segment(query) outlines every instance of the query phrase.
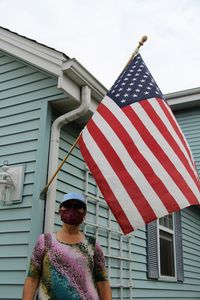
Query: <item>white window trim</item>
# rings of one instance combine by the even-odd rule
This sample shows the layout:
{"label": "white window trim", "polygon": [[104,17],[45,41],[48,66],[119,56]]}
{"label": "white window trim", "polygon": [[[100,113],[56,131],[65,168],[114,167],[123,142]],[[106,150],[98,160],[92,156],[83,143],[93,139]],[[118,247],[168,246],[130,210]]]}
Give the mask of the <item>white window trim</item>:
{"label": "white window trim", "polygon": [[[175,232],[175,219],[174,214],[172,214],[173,218],[173,229],[170,229],[161,225],[160,226],[159,219],[157,221],[157,244],[158,250],[157,248],[158,254],[158,267],[159,279],[165,281],[177,281],[177,270],[176,263],[177,265],[176,258],[176,249]],[[160,229],[166,232],[173,234],[173,246],[174,262],[174,266],[175,276],[165,276],[161,275],[160,257],[160,232],[159,234]]]}

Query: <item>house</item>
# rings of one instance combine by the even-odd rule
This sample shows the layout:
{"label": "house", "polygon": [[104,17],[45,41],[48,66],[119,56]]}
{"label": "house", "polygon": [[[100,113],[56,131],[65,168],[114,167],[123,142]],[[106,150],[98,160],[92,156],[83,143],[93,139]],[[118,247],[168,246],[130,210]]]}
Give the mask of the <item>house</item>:
{"label": "house", "polygon": [[[182,299],[188,300],[200,298],[200,207],[191,207],[153,223],[126,236],[122,235],[118,225],[100,194],[98,189],[81,155],[77,145],[50,186],[46,198],[42,197],[41,192],[46,183],[66,154],[71,148],[82,129],[89,119],[106,92],[106,88],[97,80],[75,59],[71,59],[63,53],[28,38],[19,35],[4,28],[0,27],[0,166],[7,165],[10,169],[21,166],[21,196],[12,202],[1,201],[0,206],[0,299],[21,299],[22,287],[27,271],[29,258],[38,235],[45,231],[57,230],[61,224],[57,213],[59,204],[63,194],[73,190],[87,195],[88,207],[87,220],[83,227],[84,233],[96,235],[102,247],[106,258],[109,276],[112,288],[113,299]],[[191,147],[197,165],[197,169],[200,174],[200,88],[165,95],[166,96]]]}

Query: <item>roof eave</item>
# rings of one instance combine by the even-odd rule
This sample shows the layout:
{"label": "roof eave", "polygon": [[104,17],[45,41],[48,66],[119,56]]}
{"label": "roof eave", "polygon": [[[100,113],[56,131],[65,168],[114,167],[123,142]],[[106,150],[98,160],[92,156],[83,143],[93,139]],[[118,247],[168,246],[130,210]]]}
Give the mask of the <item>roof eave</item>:
{"label": "roof eave", "polygon": [[168,103],[173,110],[177,110],[189,108],[191,107],[200,106],[200,87],[196,88],[180,91],[167,94],[165,94],[165,97],[168,102]]}
{"label": "roof eave", "polygon": [[92,95],[97,102],[99,102],[105,94],[107,90],[93,75],[89,72],[75,59],[71,59],[65,54],[61,52],[47,46],[39,43],[36,41],[20,35],[2,27],[0,27],[0,37],[1,49],[5,52],[16,57],[16,58],[24,61],[36,67],[49,73],[58,78],[58,79],[64,75],[68,76],[71,79],[75,82],[77,86],[88,85],[92,91]]}
{"label": "roof eave", "polygon": [[0,28],[0,37],[1,49],[7,53],[12,55],[19,59],[20,59],[32,65],[50,73],[55,76],[59,76],[61,72],[61,68],[62,64],[66,59],[66,55],[63,53],[53,49],[22,36],[19,35],[1,27]]}
{"label": "roof eave", "polygon": [[106,94],[107,90],[95,77],[74,58],[63,62],[62,69],[63,72],[73,80],[77,82],[80,86],[87,85],[91,88],[92,94],[92,95],[97,101],[101,101],[104,95]]}

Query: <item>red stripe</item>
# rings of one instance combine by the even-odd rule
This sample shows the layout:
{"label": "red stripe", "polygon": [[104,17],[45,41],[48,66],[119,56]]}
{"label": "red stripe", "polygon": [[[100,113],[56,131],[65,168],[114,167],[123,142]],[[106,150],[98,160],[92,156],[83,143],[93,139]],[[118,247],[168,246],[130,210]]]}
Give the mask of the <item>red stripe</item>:
{"label": "red stripe", "polygon": [[134,230],[123,210],[120,204],[110,188],[107,182],[99,168],[87,149],[88,145],[86,146],[81,135],[79,139],[79,144],[81,152],[85,161],[86,161],[89,168],[92,173],[93,174],[97,184],[100,189],[102,194],[110,207],[110,208],[118,223],[119,223],[122,230],[124,234],[127,234]]}
{"label": "red stripe", "polygon": [[[169,213],[170,212],[181,209],[177,203],[164,184],[154,171],[150,164],[143,156],[136,146],[134,142],[120,122],[118,120],[110,111],[107,107],[101,104],[101,109],[98,110],[102,116],[113,129],[127,150],[127,151],[134,162],[144,175],[147,180],[158,196],[162,201]],[[144,207],[139,208],[142,210]],[[139,203],[137,206],[138,207]]]}
{"label": "red stripe", "polygon": [[[143,108],[151,120],[155,125],[170,146],[177,155],[178,157],[182,162],[186,169],[190,175],[195,185],[197,184],[197,179],[193,169],[191,167],[183,152],[182,151],[174,138],[171,134],[166,126],[163,122],[160,117],[152,107],[149,101],[141,101],[140,104]],[[161,102],[163,102],[163,100],[158,99],[154,100],[159,104]],[[161,104],[160,106],[162,110],[163,105]],[[184,143],[183,146],[185,147]]]}
{"label": "red stripe", "polygon": [[[163,150],[158,143],[147,129],[134,111],[134,106],[130,107],[128,106],[123,109],[123,110],[136,129],[140,134],[140,135],[146,144],[154,155],[158,160],[182,192],[191,204],[197,204],[197,199],[187,184],[182,176],[177,170],[172,163],[166,154]],[[155,119],[156,114],[155,114],[153,122],[156,124],[156,117]]]}
{"label": "red stripe", "polygon": [[[171,114],[170,113],[167,107],[166,108],[167,104],[162,100],[161,99],[158,103],[165,114],[169,122],[174,129],[179,138],[184,146],[193,165],[194,165],[194,162],[192,157],[191,152],[187,143],[186,142],[184,137],[180,129],[178,124]],[[170,107],[169,108],[171,111]]]}
{"label": "red stripe", "polygon": [[[121,160],[118,156],[116,152],[112,147],[109,142],[104,135],[96,125],[91,119],[87,126],[88,130],[102,152],[106,158],[119,179],[137,208],[142,217],[146,223],[157,218],[153,210],[138,187],[134,180],[127,171],[123,164]],[[123,201],[123,199],[120,200]],[[117,144],[116,147],[117,149]]]}

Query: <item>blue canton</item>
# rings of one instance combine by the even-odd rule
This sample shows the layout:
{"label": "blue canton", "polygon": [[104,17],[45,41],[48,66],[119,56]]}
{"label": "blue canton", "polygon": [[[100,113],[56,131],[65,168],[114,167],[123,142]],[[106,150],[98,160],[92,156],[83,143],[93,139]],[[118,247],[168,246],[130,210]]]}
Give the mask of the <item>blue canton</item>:
{"label": "blue canton", "polygon": [[118,106],[123,107],[142,100],[153,98],[160,98],[164,99],[163,95],[145,64],[139,53],[125,69],[120,75],[112,87],[107,93],[107,94]]}

